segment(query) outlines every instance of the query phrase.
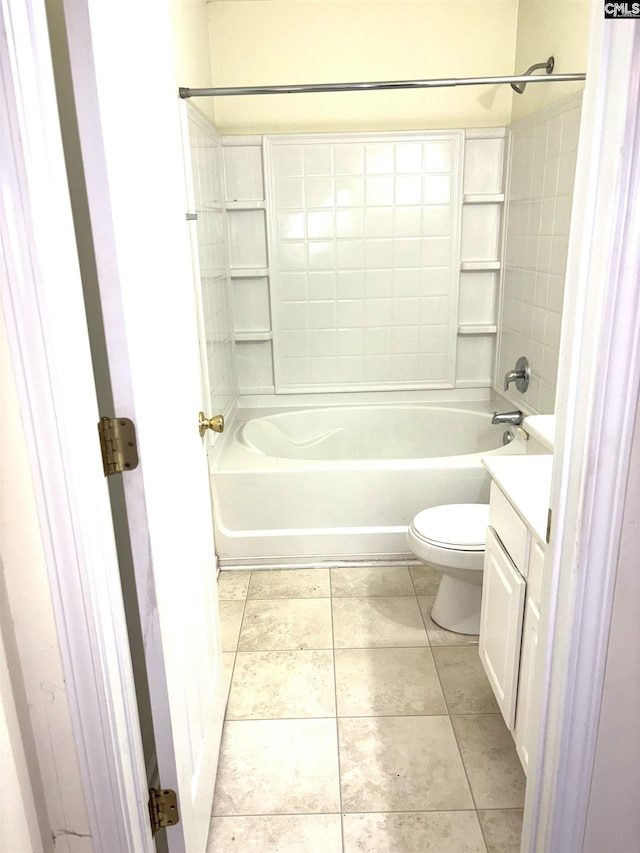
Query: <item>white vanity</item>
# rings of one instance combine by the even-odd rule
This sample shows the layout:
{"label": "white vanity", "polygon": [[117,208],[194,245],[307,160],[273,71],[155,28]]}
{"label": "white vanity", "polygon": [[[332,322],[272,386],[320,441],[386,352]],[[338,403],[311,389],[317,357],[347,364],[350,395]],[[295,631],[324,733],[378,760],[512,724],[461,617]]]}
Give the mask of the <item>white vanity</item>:
{"label": "white vanity", "polygon": [[482,460],[492,479],[490,502],[490,525],[486,539],[479,649],[480,657],[506,723],[514,737],[519,756],[526,773],[531,766],[536,747],[537,720],[533,718],[539,705],[533,692],[540,617],[540,605],[546,546],[552,463],[552,454],[488,457]]}

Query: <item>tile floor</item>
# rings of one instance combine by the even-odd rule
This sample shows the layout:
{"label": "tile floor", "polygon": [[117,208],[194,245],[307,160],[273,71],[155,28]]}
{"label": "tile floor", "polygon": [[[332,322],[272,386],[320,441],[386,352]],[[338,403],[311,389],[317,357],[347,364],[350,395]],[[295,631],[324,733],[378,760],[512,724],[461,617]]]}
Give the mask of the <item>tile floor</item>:
{"label": "tile floor", "polygon": [[322,569],[221,573],[218,584],[229,692],[209,842],[208,853],[448,853],[518,853],[525,782],[511,736],[505,726],[479,662],[476,638],[449,633],[432,622],[429,616],[439,577],[425,567],[360,569]]}

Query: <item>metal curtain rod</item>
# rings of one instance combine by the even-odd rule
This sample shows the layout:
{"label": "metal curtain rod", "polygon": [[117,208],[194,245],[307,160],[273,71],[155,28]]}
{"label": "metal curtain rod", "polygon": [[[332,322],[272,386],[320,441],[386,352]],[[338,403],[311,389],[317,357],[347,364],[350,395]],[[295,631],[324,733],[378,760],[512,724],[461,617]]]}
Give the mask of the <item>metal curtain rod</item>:
{"label": "metal curtain rod", "polygon": [[179,87],[180,98],[248,95],[290,94],[322,92],[357,91],[434,88],[464,86],[524,83],[582,81],[586,79],[586,73],[568,73],[543,76],[530,76],[526,74],[511,76],[416,80],[351,83],[305,84],[264,86],[196,88]]}

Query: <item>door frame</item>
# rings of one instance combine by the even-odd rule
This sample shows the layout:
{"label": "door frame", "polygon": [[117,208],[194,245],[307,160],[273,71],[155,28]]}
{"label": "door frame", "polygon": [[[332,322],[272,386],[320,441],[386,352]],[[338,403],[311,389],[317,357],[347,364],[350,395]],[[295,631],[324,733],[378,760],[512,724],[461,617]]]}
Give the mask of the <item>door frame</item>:
{"label": "door frame", "polygon": [[[17,231],[6,220],[0,224],[7,276],[2,295],[27,436],[79,757],[94,841],[98,850],[151,850],[146,815],[146,785],[129,652],[107,496],[94,431],[87,430],[81,404],[95,400],[50,63],[47,28],[42,0],[16,4],[0,0],[0,12],[10,48],[0,52],[4,83],[0,100],[11,138],[1,140],[13,157],[3,178],[6,196],[20,220]],[[629,285],[629,271],[638,260],[637,250],[624,241],[624,222],[618,221],[606,240],[585,238],[626,208],[629,186],[638,184],[638,169],[628,144],[637,118],[638,91],[632,87],[626,103],[618,95],[631,78],[634,23],[621,21],[604,28],[594,3],[588,85],[585,93],[583,126],[590,144],[581,141],[576,188],[576,219],[571,240],[560,374],[572,377],[571,387],[559,395],[557,461],[553,492],[554,527],[545,597],[547,608],[547,654],[543,675],[546,713],[543,731],[543,753],[527,806],[530,819],[524,850],[568,850],[566,840],[584,832],[599,710],[594,698],[601,695],[615,571],[616,537],[622,515],[628,455],[620,439],[629,436],[631,404],[638,399],[640,345],[636,336],[623,334],[629,316],[637,316],[637,296]],[[613,490],[597,488],[594,469]],[[609,414],[627,417],[613,419],[617,433],[611,441]],[[597,571],[605,556],[610,571]]]}
{"label": "door frame", "polygon": [[[136,699],[108,492],[102,468],[97,429],[99,418],[52,71],[44,0],[27,0],[23,3],[0,0],[0,110],[3,115],[1,142],[4,215],[0,216],[0,236],[4,265],[0,270],[1,295],[27,442],[79,764],[95,850],[154,851],[149,827],[148,794]],[[60,770],[64,773],[64,756],[60,756]]]}
{"label": "door frame", "polygon": [[541,663],[536,682],[543,709],[536,774],[527,788],[522,850],[543,853],[582,849],[588,813],[598,734],[619,551],[636,413],[640,394],[640,333],[636,321],[640,311],[640,24],[635,21],[603,21],[602,5],[592,4],[590,46],[574,194],[558,376],[557,427],[551,506],[553,524],[545,571],[541,612]]}

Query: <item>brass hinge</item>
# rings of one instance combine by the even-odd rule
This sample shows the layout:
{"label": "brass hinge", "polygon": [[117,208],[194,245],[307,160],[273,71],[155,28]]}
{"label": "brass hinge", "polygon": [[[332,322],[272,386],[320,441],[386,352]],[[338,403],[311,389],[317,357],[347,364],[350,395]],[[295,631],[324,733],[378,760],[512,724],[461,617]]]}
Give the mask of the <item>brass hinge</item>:
{"label": "brass hinge", "polygon": [[126,418],[112,418],[102,417],[98,425],[105,477],[106,476],[131,470],[137,467],[139,461],[138,456],[135,427],[132,421]]}
{"label": "brass hinge", "polygon": [[546,533],[546,542],[549,544],[550,540],[552,521],[552,511],[550,507],[548,510],[547,526]]}
{"label": "brass hinge", "polygon": [[179,821],[179,814],[177,804],[177,797],[175,791],[168,789],[152,789],[149,790],[150,797],[149,802],[149,810],[152,833],[154,835],[161,828],[176,825]]}

